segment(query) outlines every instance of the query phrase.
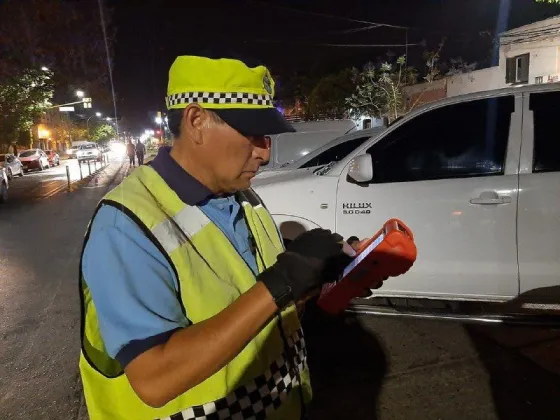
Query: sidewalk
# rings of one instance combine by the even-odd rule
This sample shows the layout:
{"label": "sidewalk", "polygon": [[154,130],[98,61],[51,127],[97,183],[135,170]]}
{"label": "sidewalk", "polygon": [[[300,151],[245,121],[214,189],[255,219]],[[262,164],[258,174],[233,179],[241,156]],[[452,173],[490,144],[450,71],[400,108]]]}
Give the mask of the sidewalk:
{"label": "sidewalk", "polygon": [[[112,159],[107,165],[99,167],[96,165],[91,164],[91,174],[88,173],[90,169],[78,168],[77,170],[71,171],[70,185],[66,182],[49,192],[44,198],[50,198],[62,192],[70,193],[75,191],[81,187],[89,185],[92,181],[99,183],[100,179],[104,180],[108,177],[109,182],[112,178],[121,168],[124,164],[124,160]],[[72,173],[77,171],[77,174]]]}

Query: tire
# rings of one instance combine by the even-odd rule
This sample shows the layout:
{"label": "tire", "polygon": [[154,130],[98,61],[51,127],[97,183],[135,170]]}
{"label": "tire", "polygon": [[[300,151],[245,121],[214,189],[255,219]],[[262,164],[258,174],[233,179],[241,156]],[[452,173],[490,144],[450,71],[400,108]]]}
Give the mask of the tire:
{"label": "tire", "polygon": [[13,174],[11,168],[8,168],[7,173],[8,180],[12,180],[13,178]]}
{"label": "tire", "polygon": [[56,163],[56,166],[59,166],[60,164],[60,160],[58,159]]}
{"label": "tire", "polygon": [[8,200],[8,189],[5,183],[3,181],[2,184],[0,186],[0,204],[5,204]]}

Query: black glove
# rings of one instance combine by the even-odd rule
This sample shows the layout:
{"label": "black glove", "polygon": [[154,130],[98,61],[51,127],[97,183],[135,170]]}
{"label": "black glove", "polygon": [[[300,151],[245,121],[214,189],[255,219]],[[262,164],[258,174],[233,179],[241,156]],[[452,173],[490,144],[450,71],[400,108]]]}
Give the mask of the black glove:
{"label": "black glove", "polygon": [[280,310],[293,301],[298,301],[314,289],[318,289],[324,284],[337,280],[340,274],[351,258],[342,251],[342,237],[327,230],[321,229],[314,229],[301,235],[288,245],[286,251],[279,255],[276,263],[258,276],[258,280],[263,282],[272,295]]}
{"label": "black glove", "polygon": [[317,228],[302,234],[295,239],[286,247],[286,251],[296,253],[307,258],[311,264],[315,265],[321,272],[322,280],[321,284],[338,280],[338,279],[344,268],[352,259],[343,250],[343,237],[337,233],[333,233],[329,230]]}

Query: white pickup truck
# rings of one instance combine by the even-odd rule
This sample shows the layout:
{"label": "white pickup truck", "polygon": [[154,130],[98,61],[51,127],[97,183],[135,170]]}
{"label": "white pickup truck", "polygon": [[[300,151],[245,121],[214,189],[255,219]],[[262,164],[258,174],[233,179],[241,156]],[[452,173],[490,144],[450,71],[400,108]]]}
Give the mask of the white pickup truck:
{"label": "white pickup truck", "polygon": [[418,258],[412,269],[405,275],[387,280],[381,288],[374,291],[374,298],[355,302],[351,311],[383,315],[400,315],[494,322],[557,323],[560,312],[560,123],[560,84],[512,88],[466,95],[429,104],[412,112],[377,135],[370,138],[340,161],[321,166],[311,171],[290,171],[267,178],[256,178],[252,185],[273,215],[285,240],[290,240],[302,232],[317,227],[327,228],[346,236],[370,237],[390,218],[399,218],[412,229],[418,249]]}

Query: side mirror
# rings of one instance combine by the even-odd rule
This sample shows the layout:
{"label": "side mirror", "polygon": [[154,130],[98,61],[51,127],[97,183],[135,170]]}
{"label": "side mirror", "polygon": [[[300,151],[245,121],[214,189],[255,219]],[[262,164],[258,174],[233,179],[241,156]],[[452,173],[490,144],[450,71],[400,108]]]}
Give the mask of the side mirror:
{"label": "side mirror", "polygon": [[351,160],[348,173],[348,177],[352,180],[357,183],[365,183],[371,181],[373,178],[373,166],[372,159],[371,155],[366,153],[358,156]]}

